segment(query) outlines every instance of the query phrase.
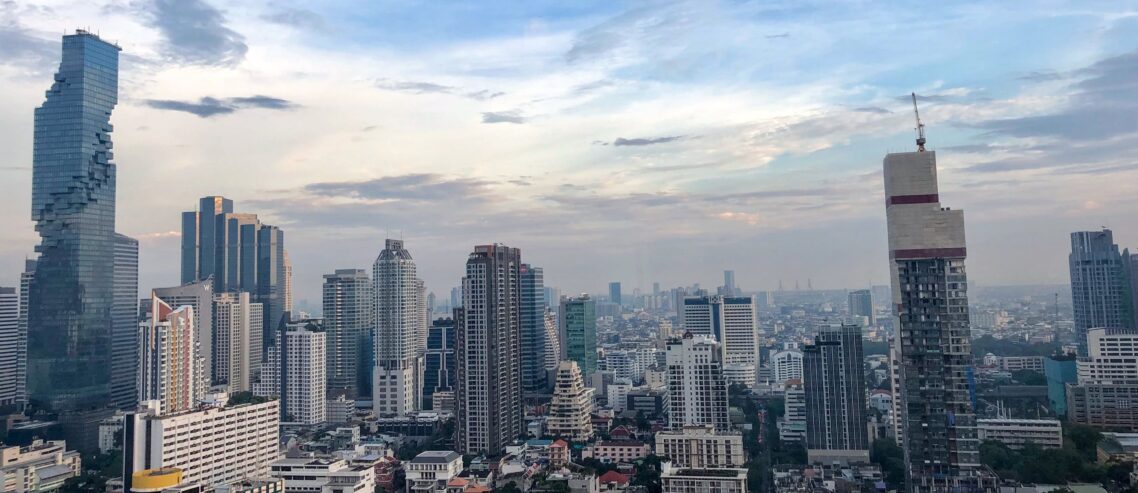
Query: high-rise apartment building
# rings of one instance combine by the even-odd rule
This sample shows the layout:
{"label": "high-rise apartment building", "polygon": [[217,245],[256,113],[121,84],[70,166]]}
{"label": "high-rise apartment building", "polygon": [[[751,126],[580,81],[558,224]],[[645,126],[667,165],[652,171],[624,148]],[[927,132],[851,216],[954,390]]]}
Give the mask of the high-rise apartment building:
{"label": "high-rise apartment building", "polygon": [[546,341],[544,326],[545,300],[543,269],[523,263],[520,268],[521,298],[521,349],[522,381],[523,393],[540,393],[546,391],[547,381],[544,360]]}
{"label": "high-rise apartment building", "polygon": [[561,345],[559,333],[559,328],[558,317],[556,313],[553,309],[547,307],[544,311],[543,316],[543,321],[546,343],[543,360],[544,368],[548,375],[550,372],[555,371],[560,359]]}
{"label": "high-rise apartment building", "polygon": [[401,240],[388,239],[373,266],[373,274],[375,305],[375,365],[373,379],[373,399],[375,412],[382,416],[399,415],[421,409],[421,364],[419,346],[420,333],[425,333],[426,328],[421,326],[424,322],[425,314],[420,302],[421,292],[415,262]]}
{"label": "high-rise apartment building", "polygon": [[0,287],[0,407],[14,406],[22,402],[22,397],[18,392],[20,387],[18,381],[21,376],[20,372],[19,349],[22,337],[20,330],[20,299],[16,288],[10,287]]}
{"label": "high-rise apartment building", "polygon": [[694,334],[711,336],[721,343],[721,347],[724,353],[724,370],[730,382],[744,385],[750,388],[754,386],[757,376],[760,349],[757,321],[757,309],[752,296],[703,296],[684,299],[683,323],[686,330]]}
{"label": "high-rise apartment building", "polygon": [[28,313],[31,281],[34,276],[37,261],[32,259],[25,259],[25,270],[20,274],[19,297],[18,333],[17,354],[16,358],[17,364],[17,393],[21,404],[27,404],[28,332]]}
{"label": "high-rise apartment building", "polygon": [[137,369],[139,394],[138,401],[155,401],[159,403],[158,411],[163,415],[177,413],[194,409],[204,397],[209,383],[205,380],[205,364],[202,357],[193,307],[186,305],[175,308],[152,293],[150,319],[139,324],[139,365]]}
{"label": "high-rise apartment building", "polygon": [[667,383],[670,403],[669,426],[672,430],[681,430],[686,426],[711,425],[717,432],[726,432],[731,430],[728,415],[728,385],[723,373],[723,355],[719,344],[715,339],[705,335],[697,335],[687,332],[680,338],[670,340],[667,345],[666,361],[667,365]]}
{"label": "high-rise apartment building", "polygon": [[249,292],[254,301],[263,305],[262,339],[266,345],[271,344],[278,330],[285,311],[286,275],[284,234],[279,228],[261,223],[255,214],[235,213],[233,201],[217,195],[200,198],[198,211],[184,212],[182,216],[182,284],[212,278],[214,292]]}
{"label": "high-rise apartment building", "polygon": [[860,320],[863,316],[871,327],[876,324],[873,302],[872,291],[865,289],[860,290],[856,290],[848,292],[848,308],[851,318]]}
{"label": "high-rise apartment building", "polygon": [[597,370],[596,317],[596,304],[587,294],[577,298],[565,298],[560,302],[559,319],[560,361],[571,360],[577,363],[587,382]]}
{"label": "high-rise apartment building", "polygon": [[963,211],[942,207],[939,201],[935,152],[923,152],[888,154],[883,161],[893,304],[896,316],[894,325],[900,347],[901,406],[907,471],[907,485],[910,491],[947,491],[959,488],[976,490],[992,487],[993,477],[980,466],[975,418],[970,396],[971,356],[966,272],[964,262],[966,251]]}
{"label": "high-rise apartment building", "polygon": [[1114,241],[1112,231],[1104,228],[1100,231],[1085,231],[1071,233],[1071,252],[1069,256],[1070,280],[1075,332],[1080,356],[1087,356],[1087,330],[1094,328],[1134,328],[1134,309],[1127,272],[1129,266]]}
{"label": "high-rise apartment building", "polygon": [[114,238],[114,297],[114,301],[111,307],[113,324],[112,343],[112,372],[111,393],[115,406],[121,409],[130,409],[136,405],[137,390],[134,379],[138,364],[137,320],[138,316],[138,240],[117,233]]}
{"label": "high-rise apartment building", "polygon": [[282,261],[284,268],[283,293],[283,308],[284,312],[291,314],[294,310],[293,306],[294,302],[293,296],[292,271],[292,264],[287,249],[283,253],[283,257]]}
{"label": "high-rise apartment building", "polygon": [[621,305],[622,303],[622,291],[620,282],[609,282],[609,302],[614,304]]}
{"label": "high-rise apartment building", "polygon": [[269,397],[278,396],[281,402],[282,422],[306,426],[326,423],[327,417],[326,338],[319,319],[287,323],[276,339],[274,346],[269,348],[258,383],[254,385],[253,393],[258,396]]}
{"label": "high-rise apartment building", "polygon": [[217,364],[214,357],[214,333],[217,329],[214,325],[213,306],[214,293],[212,287],[212,280],[208,280],[190,282],[176,287],[158,288],[152,289],[152,294],[172,307],[192,306],[196,332],[195,336],[204,365],[203,378],[207,386],[218,382],[214,376],[214,369]]}
{"label": "high-rise apartment building", "polygon": [[582,373],[575,361],[561,361],[557,369],[552,399],[549,410],[547,425],[548,432],[551,436],[560,437],[577,442],[586,442],[594,436],[591,420],[595,389],[585,387]]}
{"label": "high-rise apartment building", "polygon": [[1138,400],[1138,330],[1118,328],[1094,328],[1087,331],[1086,337],[1088,354],[1079,358],[1077,362],[1077,385],[1066,385],[1068,418],[1073,422],[1105,428],[1138,431],[1138,409],[1132,404]]}
{"label": "high-rise apartment building", "polygon": [[842,325],[821,330],[812,345],[806,345],[803,350],[804,385],[807,415],[807,450],[811,462],[831,463],[835,461],[869,463],[869,440],[866,415],[867,404],[861,329],[856,325]]}
{"label": "high-rise apartment building", "polygon": [[[117,102],[119,47],[81,30],[63,37],[62,59],[42,105],[35,109],[31,215],[40,236],[36,273],[29,286],[28,327],[28,391],[31,399],[58,412],[69,444],[84,452],[97,447],[97,423],[110,414],[115,395],[130,401],[130,386],[111,394],[116,369],[123,370],[130,361],[120,361],[125,344],[115,344],[115,336],[133,339],[137,320],[122,309],[127,301],[115,299],[126,294],[126,289],[116,289],[116,282],[137,285],[137,279],[125,279],[138,267],[126,266],[116,275],[116,266],[130,260],[124,255],[134,241],[115,233],[116,166],[113,161],[110,115]],[[137,292],[130,293],[130,303],[137,305]]]}
{"label": "high-rise apartment building", "polygon": [[372,368],[360,368],[363,352],[373,350],[362,346],[367,333],[375,327],[375,308],[374,285],[364,269],[337,269],[334,274],[324,274],[323,297],[323,310],[327,349],[326,362],[329,397],[334,398],[342,395],[353,400],[363,393],[359,386],[367,380],[361,372],[371,372]]}
{"label": "high-rise apartment building", "polygon": [[457,335],[456,354],[457,383],[455,398],[455,448],[459,453],[483,453],[494,455],[502,453],[507,445],[524,432],[524,412],[521,393],[520,340],[520,277],[521,253],[519,249],[496,244],[476,246],[468,258],[463,283],[463,310],[456,312]]}
{"label": "high-rise apartment building", "polygon": [[212,357],[213,377],[216,384],[225,384],[230,393],[251,391],[262,366],[264,348],[262,340],[263,334],[263,304],[251,302],[250,294],[246,292],[216,293],[213,302],[212,313],[214,332]]}
{"label": "high-rise apartment building", "polygon": [[435,409],[433,398],[434,393],[439,391],[448,392],[453,392],[456,374],[455,361],[455,320],[451,318],[441,318],[433,321],[428,330],[427,349],[424,359],[423,397],[424,409]]}

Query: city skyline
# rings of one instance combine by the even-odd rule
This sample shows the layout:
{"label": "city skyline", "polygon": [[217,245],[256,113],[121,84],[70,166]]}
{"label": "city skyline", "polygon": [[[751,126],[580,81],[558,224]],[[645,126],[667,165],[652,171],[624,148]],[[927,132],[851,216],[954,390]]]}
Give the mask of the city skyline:
{"label": "city skyline", "polygon": [[[1007,5],[963,5],[942,9],[804,7],[703,4],[528,6],[486,23],[487,11],[440,4],[436,14],[453,28],[439,34],[404,5],[330,7],[321,11],[190,2],[96,6],[60,1],[43,8],[15,5],[4,11],[5,56],[0,64],[0,87],[22,104],[0,111],[0,139],[13,154],[1,172],[0,191],[13,199],[0,216],[9,234],[0,244],[0,275],[15,283],[36,241],[29,217],[31,111],[58,59],[60,29],[87,25],[123,46],[122,99],[112,120],[120,178],[117,229],[140,240],[140,290],[178,284],[179,212],[198,197],[223,194],[288,231],[297,300],[317,307],[322,273],[366,264],[389,230],[413,243],[428,290],[443,294],[461,278],[463,254],[473,245],[501,240],[522,249],[528,260],[545,268],[546,283],[569,292],[602,293],[607,282],[618,278],[627,290],[695,283],[716,286],[724,269],[734,270],[741,289],[775,289],[779,280],[812,279],[816,288],[886,284],[884,222],[879,213],[877,157],[885,150],[910,150],[913,121],[902,96],[913,89],[922,97],[931,148],[945,151],[942,187],[961,208],[986,211],[970,221],[972,279],[985,284],[1066,283],[1067,233],[1109,226],[1123,248],[1138,243],[1133,207],[1126,202],[1135,167],[1119,160],[1138,129],[1126,118],[1090,118],[1129,109],[1133,88],[1114,83],[1134,69],[1137,27],[1129,13],[1079,4],[1026,13]],[[1000,31],[1001,39],[1044,38],[1027,53],[1009,46],[981,52],[940,42],[963,31],[976,37]],[[185,184],[154,195],[146,185],[161,180]],[[863,42],[847,44],[824,28],[838,26]],[[495,219],[488,231],[455,210]],[[332,84],[351,88],[352,100],[325,94]],[[894,46],[935,45],[917,57]],[[832,237],[843,237],[843,255],[830,255]],[[742,39],[699,36],[727,28]],[[675,41],[670,49],[653,42],[663,36]]]}

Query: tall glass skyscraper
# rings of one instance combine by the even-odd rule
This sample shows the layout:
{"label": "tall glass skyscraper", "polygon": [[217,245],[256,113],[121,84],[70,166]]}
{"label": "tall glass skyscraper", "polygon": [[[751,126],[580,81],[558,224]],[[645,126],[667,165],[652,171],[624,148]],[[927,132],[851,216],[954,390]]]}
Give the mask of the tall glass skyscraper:
{"label": "tall glass skyscraper", "polygon": [[116,267],[135,271],[138,266],[123,266],[133,254],[129,239],[115,235],[115,203],[116,167],[113,162],[110,115],[117,102],[118,58],[120,48],[82,30],[63,37],[62,60],[43,104],[34,112],[32,216],[41,239],[35,275],[29,286],[28,329],[29,399],[60,412],[68,442],[88,451],[93,448],[97,423],[112,405],[112,383],[116,335],[127,333],[126,324],[134,325],[137,311],[124,309],[125,301],[116,302],[116,295],[129,296],[136,307],[137,293],[115,288],[116,281],[136,285],[138,277],[116,272]]}
{"label": "tall glass skyscraper", "polygon": [[1084,231],[1071,233],[1071,252],[1069,256],[1070,281],[1072,296],[1075,334],[1080,356],[1087,356],[1087,330],[1094,328],[1131,328],[1134,321],[1130,282],[1127,273],[1129,259],[1120,254],[1118,246],[1114,243],[1112,231],[1107,228],[1100,231]]}
{"label": "tall glass skyscraper", "polygon": [[596,303],[585,294],[580,297],[563,299],[560,304],[559,318],[560,360],[567,360],[576,361],[587,382],[597,370],[596,335]]}
{"label": "tall glass skyscraper", "polygon": [[546,342],[544,322],[545,308],[545,292],[543,282],[543,269],[526,264],[520,266],[521,326],[521,350],[522,384],[523,392],[533,393],[546,391],[547,381],[544,360]]}

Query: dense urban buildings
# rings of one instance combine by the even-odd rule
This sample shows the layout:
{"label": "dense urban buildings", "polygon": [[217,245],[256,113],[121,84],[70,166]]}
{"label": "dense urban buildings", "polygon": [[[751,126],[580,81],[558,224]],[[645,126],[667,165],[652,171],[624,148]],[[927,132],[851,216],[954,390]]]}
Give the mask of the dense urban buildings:
{"label": "dense urban buildings", "polygon": [[[361,388],[368,380],[362,373],[371,372],[371,368],[361,368],[360,361],[366,361],[363,357],[363,344],[375,325],[375,301],[372,281],[363,269],[338,269],[332,274],[325,274],[323,288],[323,317],[327,348],[326,363],[329,396],[333,398],[342,395],[353,400],[364,393]],[[367,389],[366,394],[370,394],[372,389]]]}
{"label": "dense urban buildings", "polygon": [[546,302],[545,296],[543,269],[523,263],[520,269],[521,297],[521,360],[523,393],[544,393],[548,385],[544,357],[546,350],[546,337],[544,323]]}
{"label": "dense urban buildings", "polygon": [[252,390],[256,375],[260,374],[263,358],[263,304],[251,302],[251,298],[248,292],[217,293],[213,302],[214,335],[213,340],[213,376],[216,384],[225,384],[229,392],[243,392]]}
{"label": "dense urban buildings", "polygon": [[185,304],[176,309],[152,294],[150,319],[139,324],[139,365],[137,371],[140,402],[157,401],[159,412],[164,415],[191,410],[204,398],[208,383],[205,378],[205,364],[201,354],[193,308]]}
{"label": "dense urban buildings", "polygon": [[867,405],[861,328],[857,325],[842,325],[820,331],[813,344],[803,347],[803,379],[806,401],[807,421],[806,433],[808,454],[810,462],[833,463],[869,462],[869,438],[866,413]]}
{"label": "dense urban buildings", "polygon": [[935,152],[924,152],[922,137],[919,152],[889,154],[883,159],[889,253],[896,336],[900,351],[900,405],[906,468],[906,484],[911,492],[987,488],[993,479],[980,467],[979,448],[969,388],[971,360],[966,271],[964,264],[966,252],[963,212],[942,207],[939,201]]}
{"label": "dense urban buildings", "polygon": [[79,476],[82,472],[82,464],[80,454],[76,451],[67,449],[66,441],[51,441],[35,440],[26,446],[0,446],[0,491],[15,493],[54,491],[61,489],[69,479]]}
{"label": "dense urban buildings", "polygon": [[684,329],[694,334],[711,336],[720,342],[724,355],[724,371],[730,383],[740,384],[750,388],[755,385],[759,363],[759,336],[757,322],[757,309],[752,296],[705,296],[684,299],[683,320]]}
{"label": "dense urban buildings", "polygon": [[388,239],[373,266],[373,274],[375,305],[375,362],[372,393],[376,414],[384,416],[400,415],[421,408],[422,373],[419,346],[420,332],[425,333],[425,311],[421,309],[420,299],[421,293],[415,262],[401,240]]}
{"label": "dense urban buildings", "polygon": [[1113,231],[1104,228],[1100,231],[1071,232],[1071,251],[1069,255],[1070,281],[1076,340],[1080,356],[1087,356],[1087,330],[1094,328],[1134,328],[1134,308],[1127,271],[1129,259],[1123,257],[1113,239]]}
{"label": "dense urban buildings", "polygon": [[723,374],[723,358],[719,343],[709,336],[693,335],[689,332],[681,338],[670,340],[667,346],[667,384],[669,395],[669,427],[673,430],[682,430],[685,426],[700,425],[711,425],[718,433],[731,430],[728,415],[728,397],[727,382]]}
{"label": "dense urban buildings", "polygon": [[[137,308],[137,291],[127,293],[131,284],[137,289],[137,279],[124,279],[138,268],[128,265],[131,246],[137,259],[137,243],[115,232],[116,166],[113,161],[110,115],[117,102],[119,47],[100,39],[97,35],[81,30],[63,37],[62,59],[42,105],[35,109],[31,214],[41,241],[35,250],[39,255],[29,290],[28,321],[28,398],[61,413],[69,444],[81,450],[92,450],[96,447],[95,424],[108,415],[115,404],[134,404],[133,383],[126,383],[112,394],[112,382],[129,376],[131,357],[126,351],[134,346],[137,316],[125,303]],[[116,281],[127,284],[116,289]],[[129,294],[130,299],[116,299]]]}
{"label": "dense urban buildings", "polygon": [[496,244],[477,246],[469,256],[463,281],[463,309],[458,312],[456,355],[457,380],[455,400],[455,448],[460,453],[482,453],[496,455],[524,431],[524,413],[521,396],[519,345],[520,337],[520,277],[521,253],[519,249]]}
{"label": "dense urban buildings", "polygon": [[561,300],[558,316],[559,326],[560,355],[559,360],[569,360],[576,361],[587,382],[597,370],[596,331],[596,304],[589,296],[583,295],[575,298],[565,298]]}

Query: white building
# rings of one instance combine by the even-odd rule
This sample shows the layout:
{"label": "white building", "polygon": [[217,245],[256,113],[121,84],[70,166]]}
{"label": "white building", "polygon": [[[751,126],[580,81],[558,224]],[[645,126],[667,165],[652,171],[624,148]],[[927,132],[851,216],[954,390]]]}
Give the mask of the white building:
{"label": "white building", "polygon": [[784,403],[784,416],[778,424],[779,433],[781,441],[805,441],[807,419],[805,390],[801,380],[793,379],[785,382]]}
{"label": "white building", "polygon": [[460,474],[463,469],[463,461],[461,455],[453,451],[424,451],[406,463],[406,480],[409,493],[446,493],[448,481]]}
{"label": "white building", "polygon": [[552,399],[547,424],[548,433],[553,436],[561,437],[577,442],[589,441],[593,434],[591,415],[593,408],[593,396],[595,389],[585,387],[579,367],[575,361],[562,361],[558,367]]}
{"label": "white building", "polygon": [[711,336],[720,342],[724,357],[723,365],[733,383],[743,384],[748,388],[753,388],[756,382],[759,363],[760,346],[757,322],[757,311],[753,297],[706,296],[684,299],[683,323],[685,330],[697,335]]}
{"label": "white building", "polygon": [[213,374],[216,382],[226,384],[229,392],[240,392],[251,391],[262,365],[263,339],[263,304],[250,302],[250,294],[246,292],[217,293],[214,299],[213,307],[214,327],[214,349]]}
{"label": "white building", "polygon": [[607,400],[608,407],[612,408],[614,412],[619,413],[624,412],[627,407],[627,393],[633,389],[633,386],[628,379],[617,379],[613,383],[606,386]]}
{"label": "white building", "polygon": [[[547,307],[544,314],[544,331],[546,343],[544,358],[544,366],[547,372],[551,372],[556,371],[560,356],[560,350],[559,326],[556,313]],[[561,300],[549,300],[554,303],[559,303]]]}
{"label": "white building", "polygon": [[803,378],[803,354],[800,350],[794,349],[786,349],[777,352],[770,356],[769,364],[771,365],[773,374],[773,380],[779,384],[784,384],[787,380]]}
{"label": "white building", "polygon": [[1004,356],[999,358],[1000,368],[1005,371],[1018,371],[1025,370],[1039,372],[1044,372],[1044,357],[1040,356]]}
{"label": "white building", "polygon": [[191,410],[205,397],[206,384],[203,360],[198,339],[193,308],[187,305],[175,309],[152,293],[151,302],[151,319],[139,325],[138,401],[158,401],[162,415]]}
{"label": "white building", "polygon": [[613,374],[614,378],[628,380],[632,382],[638,382],[641,377],[642,369],[636,352],[627,350],[607,350],[604,354],[604,362],[605,366],[601,369],[610,370]]}
{"label": "white building", "polygon": [[415,262],[401,240],[389,239],[373,265],[376,330],[375,345],[376,364],[373,377],[373,403],[375,414],[383,416],[401,415],[421,409],[422,371],[420,348],[420,334],[426,334],[425,318],[420,299],[421,289],[417,275]]}
{"label": "white building", "polygon": [[1080,358],[1077,364],[1078,383],[1082,385],[1093,384],[1109,385],[1138,384],[1138,330],[1095,328],[1087,331],[1087,356]]}
{"label": "white building", "polygon": [[724,433],[715,431],[711,426],[689,426],[679,430],[662,431],[656,434],[656,455],[670,458],[675,467],[692,468],[722,468],[743,467],[746,461],[746,456],[743,449],[741,434],[734,432]]}
{"label": "white building", "polygon": [[37,440],[27,447],[15,446],[0,448],[0,491],[7,493],[18,493],[48,491],[60,488],[67,479],[77,476],[81,473],[81,463],[80,454],[75,451],[67,451],[65,441],[43,441]]}
{"label": "white building", "polygon": [[283,479],[285,483],[285,493],[372,493],[375,488],[375,468],[365,465],[352,465],[343,459],[320,458],[284,458],[271,463],[271,477]]}
{"label": "white building", "polygon": [[665,462],[662,467],[661,482],[663,493],[681,493],[704,492],[727,493],[746,493],[747,470],[740,468],[727,468],[705,469],[682,468],[673,465],[669,462]]}
{"label": "white building", "polygon": [[1061,421],[1054,419],[977,419],[978,438],[982,440],[993,440],[1004,444],[1013,449],[1020,449],[1029,444],[1033,444],[1045,449],[1051,448],[1056,449],[1063,447],[1063,437]]}
{"label": "white building", "polygon": [[216,382],[213,370],[215,341],[213,340],[214,322],[212,306],[213,293],[213,282],[209,280],[202,280],[187,283],[177,287],[157,288],[153,289],[152,293],[170,306],[176,308],[183,306],[191,306],[194,313],[196,336],[199,346],[199,350],[204,366],[204,382],[207,387]]}
{"label": "white building", "polygon": [[351,422],[356,410],[356,401],[348,398],[342,395],[336,397],[328,400],[326,408],[326,421],[330,424],[346,424]]}
{"label": "white building", "polygon": [[[159,415],[156,406],[126,415],[124,422],[124,481],[129,482],[133,472],[162,467],[177,467],[183,471],[185,482],[213,484],[267,476],[270,464],[279,458],[279,439],[280,409],[278,400],[228,405],[225,395],[213,396],[212,405],[203,406],[197,410],[169,415]],[[125,484],[126,491],[130,491],[130,484]]]}
{"label": "white building", "polygon": [[323,423],[327,420],[326,351],[325,335],[316,319],[287,324],[285,331],[279,335],[274,347],[269,348],[259,382],[254,386],[253,395],[268,397],[277,396],[281,398],[287,424],[312,425]]}
{"label": "white building", "polygon": [[667,361],[669,404],[669,424],[671,429],[678,430],[690,425],[713,425],[717,431],[729,431],[727,383],[722,370],[722,353],[718,343],[709,336],[693,335],[689,332],[679,339],[669,340],[667,347]]}
{"label": "white building", "polygon": [[24,400],[20,389],[21,372],[19,371],[23,336],[20,329],[20,300],[16,288],[0,287],[0,406],[11,405]]}

